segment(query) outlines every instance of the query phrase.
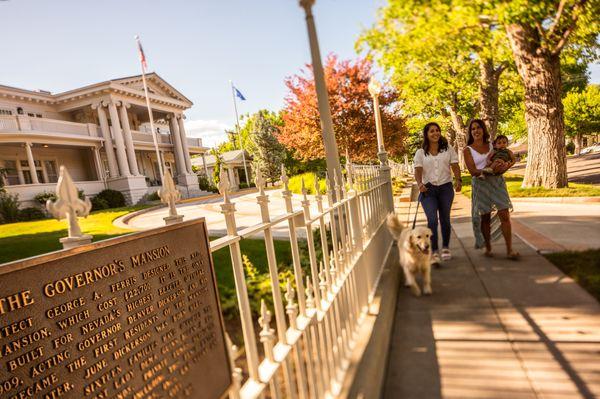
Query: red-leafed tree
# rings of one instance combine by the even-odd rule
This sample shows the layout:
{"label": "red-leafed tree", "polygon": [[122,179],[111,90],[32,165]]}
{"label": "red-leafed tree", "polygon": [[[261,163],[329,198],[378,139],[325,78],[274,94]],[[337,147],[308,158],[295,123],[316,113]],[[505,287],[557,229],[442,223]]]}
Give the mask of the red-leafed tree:
{"label": "red-leafed tree", "polygon": [[[366,59],[348,60],[339,60],[337,56],[330,54],[327,58],[325,68],[326,82],[336,138],[340,155],[344,155],[347,149],[352,160],[362,162],[376,159],[377,145],[372,98],[368,90],[368,83],[372,73],[372,63]],[[284,124],[277,138],[289,149],[293,151],[296,157],[305,160],[323,158],[324,152],[314,79],[311,65],[307,64],[299,74],[286,78],[285,83],[289,91],[285,99],[285,107],[282,113]],[[384,86],[379,98],[380,104],[385,148],[389,155],[397,156],[402,153],[407,132],[404,119],[401,115],[396,92],[393,88]]]}

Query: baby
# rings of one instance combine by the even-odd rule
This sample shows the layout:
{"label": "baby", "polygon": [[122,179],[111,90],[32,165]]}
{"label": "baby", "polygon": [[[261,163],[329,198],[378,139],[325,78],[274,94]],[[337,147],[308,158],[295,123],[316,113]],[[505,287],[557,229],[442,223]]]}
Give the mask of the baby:
{"label": "baby", "polygon": [[508,138],[503,135],[498,135],[493,142],[494,149],[490,153],[487,158],[486,167],[482,170],[483,174],[478,177],[485,178],[485,174],[491,175],[495,174],[491,166],[495,161],[500,160],[511,164],[515,162],[515,156],[511,151],[507,149],[508,143]]}

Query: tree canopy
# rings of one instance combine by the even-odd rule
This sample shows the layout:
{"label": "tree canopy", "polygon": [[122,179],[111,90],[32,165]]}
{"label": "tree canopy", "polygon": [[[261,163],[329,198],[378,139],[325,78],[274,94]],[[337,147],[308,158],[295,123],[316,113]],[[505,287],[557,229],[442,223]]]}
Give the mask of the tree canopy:
{"label": "tree canopy", "polygon": [[[368,60],[360,58],[354,61],[338,59],[336,55],[328,55],[324,68],[336,139],[341,153],[348,151],[353,160],[364,162],[376,159],[377,147],[372,98],[368,90],[368,83],[372,73],[372,63]],[[280,141],[300,159],[305,160],[323,158],[324,154],[314,78],[311,65],[307,65],[299,73],[287,78],[285,82],[289,92],[285,99],[285,106],[282,112],[283,124],[278,137]],[[385,85],[379,97],[385,148],[391,156],[399,156],[402,152],[407,131],[397,98],[398,94],[390,85]]]}

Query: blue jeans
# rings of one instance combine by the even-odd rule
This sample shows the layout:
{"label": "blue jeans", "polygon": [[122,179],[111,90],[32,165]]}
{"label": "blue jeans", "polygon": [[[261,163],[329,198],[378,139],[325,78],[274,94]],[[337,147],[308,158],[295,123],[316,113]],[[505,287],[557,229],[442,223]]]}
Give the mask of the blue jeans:
{"label": "blue jeans", "polygon": [[421,193],[419,198],[426,216],[429,228],[432,232],[432,251],[438,251],[438,220],[441,227],[443,248],[447,248],[449,244],[451,232],[450,215],[451,206],[453,201],[454,195],[453,184],[451,182],[438,186],[428,183],[426,184],[427,192]]}

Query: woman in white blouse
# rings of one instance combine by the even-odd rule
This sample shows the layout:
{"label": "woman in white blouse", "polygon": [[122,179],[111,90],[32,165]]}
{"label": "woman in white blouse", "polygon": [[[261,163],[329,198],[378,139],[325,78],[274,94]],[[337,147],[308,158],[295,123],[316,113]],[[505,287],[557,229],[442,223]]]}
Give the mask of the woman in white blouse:
{"label": "woman in white blouse", "polygon": [[452,173],[454,177],[454,188],[456,192],[460,192],[462,185],[457,155],[454,149],[448,145],[448,141],[442,136],[440,126],[434,122],[426,124],[423,130],[423,141],[422,148],[417,151],[414,158],[415,177],[420,193],[419,199],[427,218],[429,228],[432,232],[432,263],[440,263],[440,253],[438,253],[438,221],[441,226],[442,240],[441,260],[449,260],[451,256],[449,245],[451,232],[450,217],[450,211],[454,196],[452,181]]}

